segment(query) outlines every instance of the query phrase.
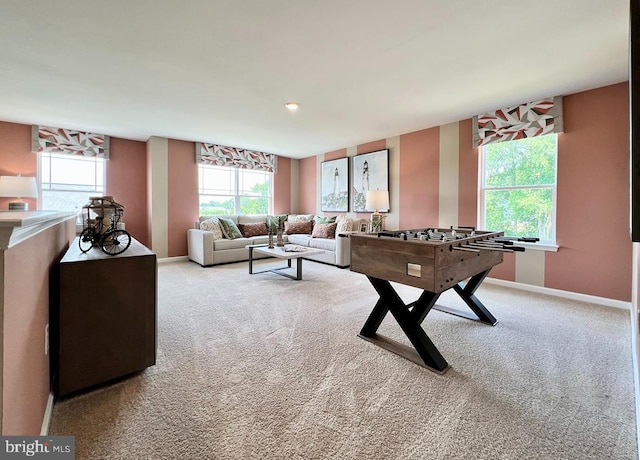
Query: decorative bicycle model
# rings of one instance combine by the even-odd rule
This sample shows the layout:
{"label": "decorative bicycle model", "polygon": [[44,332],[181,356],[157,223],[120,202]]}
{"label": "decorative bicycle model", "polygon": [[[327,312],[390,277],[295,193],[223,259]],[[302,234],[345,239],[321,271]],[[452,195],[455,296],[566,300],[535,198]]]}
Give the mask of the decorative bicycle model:
{"label": "decorative bicycle model", "polygon": [[113,200],[112,196],[104,196],[102,197],[91,197],[89,203],[82,208],[82,214],[84,227],[79,238],[79,245],[80,249],[84,254],[94,247],[99,247],[104,252],[109,255],[115,255],[120,254],[126,250],[131,244],[131,236],[126,230],[117,228],[124,212],[124,207]]}

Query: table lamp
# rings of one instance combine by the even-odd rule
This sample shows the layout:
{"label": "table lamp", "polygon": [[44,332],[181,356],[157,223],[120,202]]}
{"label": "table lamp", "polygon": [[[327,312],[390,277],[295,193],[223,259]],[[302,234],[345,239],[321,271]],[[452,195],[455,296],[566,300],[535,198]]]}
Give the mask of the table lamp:
{"label": "table lamp", "polygon": [[38,194],[37,184],[35,177],[28,177],[19,175],[17,176],[0,176],[0,197],[8,197],[17,198],[16,200],[10,201],[8,209],[11,210],[28,211],[29,206],[28,202],[23,201],[22,198],[37,198]]}
{"label": "table lamp", "polygon": [[375,232],[382,230],[382,222],[385,216],[380,214],[379,210],[389,210],[389,195],[388,190],[376,190],[374,191],[367,191],[365,207],[368,210],[374,210],[371,216],[371,223],[372,231]]}

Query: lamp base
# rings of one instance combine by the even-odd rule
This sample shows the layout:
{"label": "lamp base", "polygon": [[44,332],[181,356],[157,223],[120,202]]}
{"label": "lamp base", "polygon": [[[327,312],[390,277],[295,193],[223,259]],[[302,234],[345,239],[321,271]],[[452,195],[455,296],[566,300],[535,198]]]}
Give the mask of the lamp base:
{"label": "lamp base", "polygon": [[372,233],[376,233],[382,231],[382,228],[385,216],[381,214],[376,210],[375,212],[371,214],[370,219],[370,228]]}
{"label": "lamp base", "polygon": [[9,210],[20,211],[28,211],[29,205],[29,203],[25,201],[13,201],[9,202]]}

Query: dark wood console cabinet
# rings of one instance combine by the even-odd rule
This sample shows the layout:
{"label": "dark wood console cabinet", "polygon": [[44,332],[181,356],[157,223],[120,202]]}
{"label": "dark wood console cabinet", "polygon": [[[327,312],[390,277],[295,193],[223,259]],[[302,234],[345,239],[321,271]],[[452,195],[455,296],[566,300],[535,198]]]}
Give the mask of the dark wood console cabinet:
{"label": "dark wood console cabinet", "polygon": [[114,256],[107,255],[98,248],[93,248],[86,253],[80,252],[77,237],[60,262],[59,271],[59,304],[51,319],[54,332],[53,379],[56,396],[62,396],[140,371],[155,364],[157,343],[157,264],[156,255],[133,238],[129,248],[121,254]]}

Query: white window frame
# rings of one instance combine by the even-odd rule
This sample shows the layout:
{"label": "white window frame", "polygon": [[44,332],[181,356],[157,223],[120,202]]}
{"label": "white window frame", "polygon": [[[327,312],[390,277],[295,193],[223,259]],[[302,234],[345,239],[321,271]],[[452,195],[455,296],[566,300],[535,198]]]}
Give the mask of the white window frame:
{"label": "white window frame", "polygon": [[[240,210],[242,198],[252,198],[263,197],[263,195],[254,195],[243,193],[239,190],[241,181],[240,177],[244,172],[251,173],[259,172],[269,177],[269,194],[266,196],[268,204],[268,214],[272,214],[273,206],[273,195],[274,177],[273,173],[265,171],[249,170],[240,168],[221,166],[210,165],[202,163],[198,165],[198,186],[199,204],[202,200],[202,197],[218,197],[225,196],[234,200],[234,210],[233,214],[241,214]],[[222,193],[214,193],[216,194],[205,193],[202,184],[203,171],[208,168],[222,170],[226,172],[230,172],[234,175],[233,182],[233,189],[228,194]]]}
{"label": "white window frame", "polygon": [[[552,189],[552,210],[551,217],[552,221],[551,240],[542,240],[538,243],[533,244],[525,243],[517,243],[528,248],[549,251],[557,251],[558,247],[556,238],[557,232],[557,195],[558,173],[558,134],[547,134],[555,137],[555,184],[519,186],[485,187],[485,164],[484,160],[485,150],[485,146],[478,147],[478,205],[477,214],[478,227],[485,230],[486,206],[486,192],[493,190],[513,190]],[[489,230],[501,231],[501,229],[486,229]],[[516,141],[505,141],[508,142],[518,142]]]}

